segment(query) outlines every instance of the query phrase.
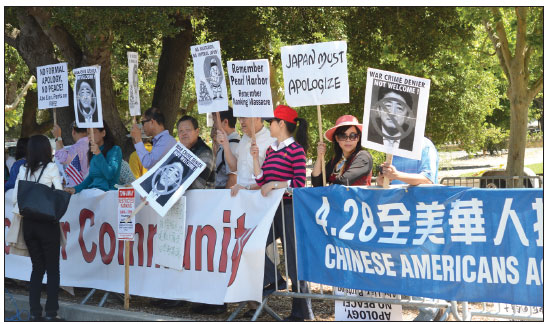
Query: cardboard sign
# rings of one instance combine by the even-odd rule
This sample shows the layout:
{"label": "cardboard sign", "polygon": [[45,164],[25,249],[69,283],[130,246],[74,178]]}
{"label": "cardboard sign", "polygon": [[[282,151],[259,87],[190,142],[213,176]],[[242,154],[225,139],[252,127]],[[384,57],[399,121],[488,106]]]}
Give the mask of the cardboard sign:
{"label": "cardboard sign", "polygon": [[176,203],[186,190],[205,168],[206,164],[180,143],[176,143],[167,154],[141,177],[132,183],[132,185],[142,197],[146,197],[148,203],[160,216],[164,217],[170,208]]}
{"label": "cardboard sign", "polygon": [[155,251],[154,256],[154,263],[174,269],[178,270],[182,270],[185,243],[186,225],[186,197],[182,196],[167,213],[164,217],[159,220],[157,226],[157,233],[154,238],[154,247]]}
{"label": "cardboard sign", "polygon": [[364,108],[362,146],[387,153],[417,160],[421,159],[421,154],[426,118],[430,85],[430,80],[392,72],[368,68]]}
{"label": "cardboard sign", "polygon": [[273,106],[270,83],[270,72],[268,59],[260,59],[258,60],[234,61],[227,62],[228,71],[231,90],[234,116],[243,117],[274,117],[273,110]]}
{"label": "cardboard sign", "polygon": [[[335,300],[335,321],[402,321],[402,305],[369,302],[355,301],[345,301]],[[342,295],[353,296],[370,297],[390,299],[396,299],[397,295],[393,294],[382,293],[343,288],[338,287],[334,287],[335,291],[335,295]]]}
{"label": "cardboard sign", "polygon": [[68,83],[68,72],[67,63],[56,64],[37,67],[37,79],[38,101],[38,109],[43,109],[69,106]]}
{"label": "cardboard sign", "polygon": [[89,66],[72,70],[75,76],[74,95],[74,101],[75,117],[76,123],[79,128],[103,128],[103,122],[101,101],[100,80],[100,66]]}
{"label": "cardboard sign", "polygon": [[349,103],[349,93],[346,52],[347,52],[347,45],[345,41],[330,42],[282,47],[281,53],[284,81],[285,98],[288,104],[293,107],[328,104]]}
{"label": "cardboard sign", "polygon": [[[119,188],[118,191],[118,225],[117,240],[127,240],[132,241],[134,240],[135,226],[134,218],[130,217],[135,207],[135,190],[132,188]],[[130,221],[126,222],[127,218]]]}
{"label": "cardboard sign", "polygon": [[141,115],[140,106],[139,88],[138,81],[138,53],[134,52],[127,52],[128,60],[128,99],[130,114],[132,116],[136,116]]}
{"label": "cardboard sign", "polygon": [[191,46],[191,53],[193,60],[194,68],[195,84],[198,108],[199,113],[215,112],[220,111],[224,111],[228,109],[228,98],[224,72],[221,58],[220,41],[215,42]]}

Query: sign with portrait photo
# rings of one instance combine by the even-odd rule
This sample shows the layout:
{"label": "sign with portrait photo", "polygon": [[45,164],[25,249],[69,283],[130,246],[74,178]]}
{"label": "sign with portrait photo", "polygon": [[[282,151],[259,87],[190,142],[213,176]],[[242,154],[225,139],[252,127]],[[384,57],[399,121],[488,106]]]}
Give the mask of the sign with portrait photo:
{"label": "sign with portrait photo", "polygon": [[233,115],[236,117],[273,117],[273,106],[270,83],[270,74],[269,63],[267,59],[257,59],[259,60],[228,61],[227,65],[233,105]]}
{"label": "sign with portrait photo", "polygon": [[130,114],[130,116],[136,116],[141,115],[140,104],[139,90],[138,77],[138,52],[127,52],[128,62],[128,99]]}
{"label": "sign with portrait photo", "polygon": [[100,66],[89,66],[72,70],[75,76],[74,95],[74,101],[75,117],[76,123],[79,128],[103,128],[103,122],[101,101],[100,80]]}
{"label": "sign with portrait photo", "polygon": [[281,47],[281,55],[283,71],[285,98],[288,104],[293,107],[345,103],[349,103],[349,91],[346,54],[347,52],[347,43],[344,41],[329,42]]}
{"label": "sign with portrait photo", "polygon": [[430,80],[422,78],[386,71],[368,68],[367,75],[363,124],[362,146],[389,154],[417,160],[421,159],[422,144],[425,126],[430,86]]}
{"label": "sign with portrait photo", "polygon": [[133,182],[132,185],[142,197],[146,197],[148,203],[160,216],[164,217],[170,208],[176,203],[186,190],[205,168],[206,164],[180,143],[177,143],[171,150],[144,175]]}
{"label": "sign with portrait photo", "polygon": [[38,109],[45,109],[50,108],[65,107],[69,105],[68,84],[68,72],[67,63],[56,64],[37,67],[37,79],[38,101]]}
{"label": "sign with portrait photo", "polygon": [[195,84],[198,108],[199,113],[206,113],[211,112],[224,111],[228,109],[228,98],[224,72],[221,57],[220,44],[218,40],[214,42],[191,46],[191,54],[193,59],[194,69]]}

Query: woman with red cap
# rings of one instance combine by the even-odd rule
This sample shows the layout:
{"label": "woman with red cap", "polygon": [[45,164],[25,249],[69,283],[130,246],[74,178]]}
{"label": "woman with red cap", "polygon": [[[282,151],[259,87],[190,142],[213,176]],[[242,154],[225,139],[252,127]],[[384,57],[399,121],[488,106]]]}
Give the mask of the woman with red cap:
{"label": "woman with red cap", "polygon": [[[263,165],[259,165],[259,149],[253,142],[250,150],[254,163],[254,173],[257,185],[253,185],[251,189],[260,189],[263,196],[267,195],[272,189],[287,188],[283,201],[284,214],[281,207],[277,209],[273,223],[277,238],[281,236],[284,227],[286,237],[284,248],[287,253],[288,274],[292,282],[292,291],[297,291],[297,271],[295,263],[296,257],[292,198],[291,194],[293,188],[306,187],[306,151],[308,147],[307,122],[302,118],[298,118],[298,112],[288,106],[280,105],[274,110],[274,118],[270,120],[270,130],[271,136],[277,139],[267,150]],[[314,318],[311,305],[310,299],[294,298],[292,302],[292,312],[286,320],[297,321]],[[265,274],[264,283],[270,285],[264,289],[264,294],[271,293],[276,287],[276,281],[279,289],[284,289],[286,285],[277,270],[275,275],[275,266],[267,256],[265,262]],[[300,292],[308,292],[305,282],[299,280]],[[267,246],[273,242],[273,234],[268,234]],[[295,139],[291,134],[295,134]]]}
{"label": "woman with red cap", "polygon": [[[373,160],[371,155],[368,151],[362,150],[361,143],[362,125],[353,115],[343,115],[337,119],[336,125],[325,132],[325,138],[331,142],[336,141],[333,146],[334,148],[334,156],[326,165],[326,171],[327,175],[326,180],[328,184],[337,184],[351,186],[359,186],[370,185],[371,180]],[[317,150],[318,157],[314,165],[311,175],[311,179],[313,187],[322,186],[322,172],[321,157],[324,157],[326,152],[326,143],[318,143]]]}

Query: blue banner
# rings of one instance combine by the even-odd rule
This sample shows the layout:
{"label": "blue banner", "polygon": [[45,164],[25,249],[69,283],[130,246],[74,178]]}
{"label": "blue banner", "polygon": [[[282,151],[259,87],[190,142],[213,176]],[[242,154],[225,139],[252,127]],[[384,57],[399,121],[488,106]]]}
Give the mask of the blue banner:
{"label": "blue banner", "polygon": [[543,189],[480,189],[461,187],[427,186],[392,189],[368,189],[333,185],[328,187],[294,189],[294,202],[299,278],[307,281],[347,288],[460,301],[481,302],[496,302],[543,307]]}

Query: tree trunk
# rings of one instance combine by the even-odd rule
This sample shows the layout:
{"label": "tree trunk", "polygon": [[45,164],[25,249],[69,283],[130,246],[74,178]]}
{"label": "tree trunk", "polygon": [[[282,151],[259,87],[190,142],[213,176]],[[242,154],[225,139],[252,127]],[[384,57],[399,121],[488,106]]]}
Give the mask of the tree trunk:
{"label": "tree trunk", "polygon": [[45,134],[50,131],[53,125],[53,120],[51,119],[41,124],[37,123],[36,119],[38,103],[38,96],[36,91],[28,91],[23,109],[22,123],[21,132],[21,137],[29,137],[33,135],[41,134]]}
{"label": "tree trunk", "polygon": [[[520,176],[524,175],[524,163],[527,133],[528,113],[528,107],[530,102],[523,96],[511,85],[509,96],[511,108],[510,130],[508,156],[506,169],[508,176]],[[522,187],[522,181],[517,180],[513,182],[513,187]]]}
{"label": "tree trunk", "polygon": [[190,54],[190,46],[192,42],[192,25],[189,17],[177,17],[175,25],[183,29],[173,37],[167,38],[163,38],[162,44],[162,52],[159,60],[157,77],[152,104],[155,107],[159,108],[165,116],[166,122],[165,127],[171,134],[180,109],[180,104],[182,93],[182,89],[185,79],[186,71]]}

